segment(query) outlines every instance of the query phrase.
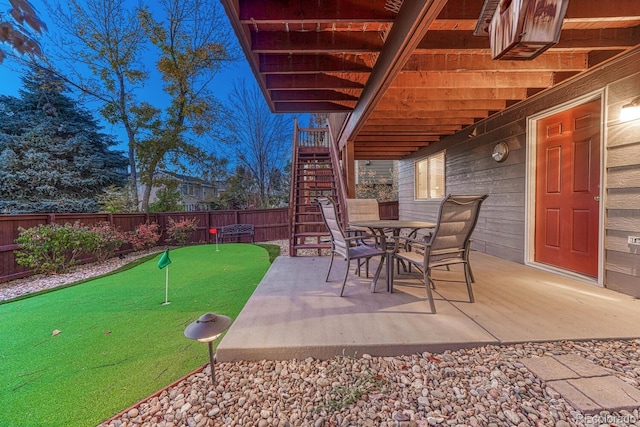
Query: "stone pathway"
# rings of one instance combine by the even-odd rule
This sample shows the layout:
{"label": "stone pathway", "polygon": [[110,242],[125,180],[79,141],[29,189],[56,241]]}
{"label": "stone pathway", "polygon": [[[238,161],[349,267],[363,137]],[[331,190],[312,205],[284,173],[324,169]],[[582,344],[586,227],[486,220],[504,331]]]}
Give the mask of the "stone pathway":
{"label": "stone pathway", "polygon": [[640,407],[640,390],[626,383],[603,368],[576,354],[567,354],[524,359],[520,361],[535,375],[547,383],[547,385],[584,415],[593,415],[606,411],[611,412],[628,411]]}

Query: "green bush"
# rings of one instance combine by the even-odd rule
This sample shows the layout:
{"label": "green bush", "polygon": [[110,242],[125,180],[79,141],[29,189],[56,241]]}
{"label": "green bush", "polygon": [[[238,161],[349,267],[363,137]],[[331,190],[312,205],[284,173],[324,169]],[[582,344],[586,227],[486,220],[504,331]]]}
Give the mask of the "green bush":
{"label": "green bush", "polygon": [[178,221],[174,221],[173,218],[169,218],[167,228],[167,242],[179,246],[185,246],[189,242],[192,235],[197,229],[198,222],[196,218],[188,219],[183,218]]}
{"label": "green bush", "polygon": [[90,237],[93,241],[90,249],[98,263],[102,263],[114,256],[115,252],[127,241],[126,235],[116,227],[107,222],[99,222],[89,226]]}
{"label": "green bush", "polygon": [[20,248],[14,252],[18,264],[33,269],[35,273],[42,273],[51,274],[67,272],[70,268],[78,262],[77,258],[81,253],[93,250],[94,238],[88,227],[77,222],[73,224],[67,223],[63,225],[57,224],[45,224],[27,229],[19,228],[20,233],[15,242]]}

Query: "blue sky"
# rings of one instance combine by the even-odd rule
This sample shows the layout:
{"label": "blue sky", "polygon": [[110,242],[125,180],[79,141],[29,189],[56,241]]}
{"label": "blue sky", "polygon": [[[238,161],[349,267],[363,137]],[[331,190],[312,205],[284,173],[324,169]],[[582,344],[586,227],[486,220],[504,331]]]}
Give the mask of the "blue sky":
{"label": "blue sky", "polygon": [[[243,79],[252,84],[256,84],[255,78],[246,59],[242,53],[240,60],[228,66],[218,73],[213,82],[213,89],[219,101],[225,102],[234,82]],[[6,59],[0,66],[0,94],[17,96],[22,86],[21,78],[22,74],[16,70],[16,66]],[[149,102],[163,104],[161,82],[157,74],[149,85],[142,89],[141,95]],[[125,135],[124,130],[119,125],[111,125],[105,122],[101,121],[104,128],[104,132],[115,135],[120,144],[116,148],[126,151]],[[39,0],[30,1],[36,8],[40,17],[52,31],[51,25],[46,16],[46,9]],[[309,120],[307,115],[298,115],[301,125],[306,126]],[[88,110],[96,111],[95,116],[99,121],[101,117],[93,105],[83,104]],[[0,9],[5,12],[9,5],[0,0]],[[153,70],[154,66],[150,62],[149,71]],[[233,30],[225,18],[225,22],[229,25],[229,31]],[[45,52],[47,47],[43,46]],[[8,48],[5,44],[3,48]]]}

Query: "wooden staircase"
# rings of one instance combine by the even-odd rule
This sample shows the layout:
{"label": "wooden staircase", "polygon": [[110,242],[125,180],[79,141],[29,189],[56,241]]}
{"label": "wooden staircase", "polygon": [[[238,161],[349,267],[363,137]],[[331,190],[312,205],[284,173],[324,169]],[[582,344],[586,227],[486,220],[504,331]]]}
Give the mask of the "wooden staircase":
{"label": "wooden staircase", "polygon": [[324,223],[319,209],[315,202],[315,198],[321,196],[328,196],[336,200],[340,212],[342,212],[339,182],[336,178],[340,172],[334,168],[334,164],[328,143],[328,132],[323,129],[306,129],[297,131],[297,143],[294,143],[294,156],[292,164],[292,173],[290,203],[291,232],[290,245],[290,256],[321,255],[323,249],[330,249],[329,233]]}

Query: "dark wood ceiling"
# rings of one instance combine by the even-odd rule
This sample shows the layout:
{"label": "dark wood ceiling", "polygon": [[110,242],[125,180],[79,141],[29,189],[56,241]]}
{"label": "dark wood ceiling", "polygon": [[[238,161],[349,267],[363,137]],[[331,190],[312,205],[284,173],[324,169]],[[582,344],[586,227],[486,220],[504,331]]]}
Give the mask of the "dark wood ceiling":
{"label": "dark wood ceiling", "polygon": [[354,159],[398,159],[580,73],[640,44],[640,0],[570,0],[558,43],[533,60],[505,61],[491,59],[489,37],[473,35],[484,7],[482,0],[405,0],[350,0],[221,0],[267,101],[274,112],[289,113],[351,113],[341,137],[341,142],[354,141]]}

